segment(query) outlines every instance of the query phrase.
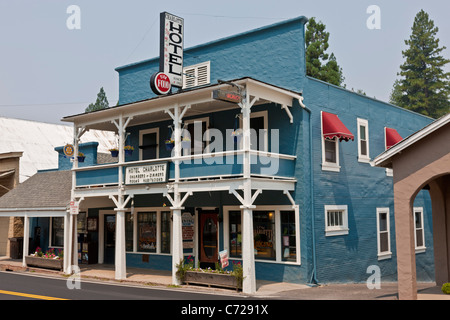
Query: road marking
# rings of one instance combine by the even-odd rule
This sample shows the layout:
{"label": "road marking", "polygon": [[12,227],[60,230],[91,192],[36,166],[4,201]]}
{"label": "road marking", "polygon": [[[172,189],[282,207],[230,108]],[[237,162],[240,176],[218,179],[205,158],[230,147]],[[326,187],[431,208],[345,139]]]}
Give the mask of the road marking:
{"label": "road marking", "polygon": [[0,290],[0,294],[4,294],[18,296],[31,298],[45,300],[69,300],[67,299],[60,298],[45,296],[41,295],[37,295],[24,293],[14,292],[10,291]]}

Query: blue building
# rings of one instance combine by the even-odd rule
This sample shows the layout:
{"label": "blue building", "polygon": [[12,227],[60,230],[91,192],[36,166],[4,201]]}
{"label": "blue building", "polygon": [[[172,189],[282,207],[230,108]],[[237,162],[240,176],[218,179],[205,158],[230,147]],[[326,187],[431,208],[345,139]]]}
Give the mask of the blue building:
{"label": "blue building", "polygon": [[[89,129],[113,131],[118,135],[118,161],[107,164],[80,165],[74,162],[72,196],[86,216],[86,251],[91,243],[100,263],[115,263],[117,280],[125,277],[126,266],[172,270],[174,284],[176,266],[184,256],[192,255],[200,266],[214,266],[220,251],[227,250],[231,260],[244,262],[244,277],[243,291],[249,293],[256,291],[255,279],[302,283],[365,282],[371,274],[372,266],[379,268],[382,281],[396,281],[396,262],[392,171],[370,165],[371,160],[392,145],[430,123],[432,119],[306,76],[304,30],[307,19],[300,17],[184,50],[184,88],[165,96],[154,96],[149,85],[150,76],[159,70],[159,57],[119,67],[119,105],[109,109],[65,117],[64,121],[74,123],[75,153],[79,147],[76,141]],[[434,281],[434,269],[430,197],[425,189],[415,199],[417,280]],[[243,98],[237,104],[214,99],[220,90]],[[86,154],[86,159],[95,159],[95,148]],[[134,150],[131,155],[124,154],[125,145]]]}

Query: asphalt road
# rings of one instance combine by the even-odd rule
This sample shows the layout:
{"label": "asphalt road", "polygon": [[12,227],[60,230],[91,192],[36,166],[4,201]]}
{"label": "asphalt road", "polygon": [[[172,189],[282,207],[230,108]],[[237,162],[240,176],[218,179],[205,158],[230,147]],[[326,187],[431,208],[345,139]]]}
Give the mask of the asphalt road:
{"label": "asphalt road", "polygon": [[0,300],[57,300],[61,299],[76,300],[184,300],[234,300],[240,297],[214,294],[187,292],[174,288],[167,288],[123,285],[119,284],[113,284],[83,280],[78,283],[80,288],[76,288],[69,289],[67,285],[68,281],[74,288],[76,282],[63,278],[56,278],[51,276],[33,275],[8,272],[0,272]]}

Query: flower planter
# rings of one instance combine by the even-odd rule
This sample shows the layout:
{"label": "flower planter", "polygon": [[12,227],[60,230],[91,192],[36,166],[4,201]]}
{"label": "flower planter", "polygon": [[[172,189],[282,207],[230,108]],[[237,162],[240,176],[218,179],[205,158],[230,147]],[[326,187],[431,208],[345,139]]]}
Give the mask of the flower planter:
{"label": "flower planter", "polygon": [[166,142],[165,145],[167,151],[172,151],[172,150],[174,147],[174,143],[172,142]]}
{"label": "flower planter", "polygon": [[184,279],[184,283],[189,284],[195,284],[206,285],[209,287],[214,286],[218,287],[231,288],[238,290],[242,287],[238,284],[235,276],[230,274],[225,274],[208,272],[186,271],[185,277]]}
{"label": "flower planter", "polygon": [[118,157],[118,155],[119,151],[117,150],[111,150],[113,151],[109,151],[111,152],[111,156],[114,157]]}
{"label": "flower planter", "polygon": [[78,156],[77,159],[78,157],[78,162],[81,162],[79,163],[84,162],[85,158],[84,156]]}
{"label": "flower planter", "polygon": [[30,256],[26,256],[25,258],[26,264],[27,266],[32,267],[36,267],[49,269],[53,269],[62,271],[63,269],[63,259],[51,259],[38,257]]}
{"label": "flower planter", "polygon": [[133,152],[133,150],[127,149],[125,149],[125,155],[127,156],[131,156]]}

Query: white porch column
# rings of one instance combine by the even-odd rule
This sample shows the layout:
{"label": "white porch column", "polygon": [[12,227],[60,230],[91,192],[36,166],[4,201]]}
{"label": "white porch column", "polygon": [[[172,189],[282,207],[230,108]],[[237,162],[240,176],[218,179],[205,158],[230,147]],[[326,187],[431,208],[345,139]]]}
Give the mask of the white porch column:
{"label": "white porch column", "polygon": [[70,261],[68,253],[69,251],[69,246],[71,242],[69,238],[69,227],[70,221],[69,223],[70,217],[70,213],[67,212],[65,216],[64,217],[64,247],[63,266],[63,271],[65,274],[69,274],[69,267]]}
{"label": "white porch column", "polygon": [[115,255],[115,280],[121,280],[126,279],[126,258],[125,227],[125,210],[118,210],[116,214],[116,232]]}
{"label": "white porch column", "polygon": [[250,115],[252,103],[250,102],[250,98],[248,90],[246,90],[245,100],[242,106],[241,106],[243,118],[242,122],[243,126],[243,151],[244,149],[243,160],[244,193],[242,209],[243,209],[243,232],[242,247],[243,269],[243,274],[244,278],[243,283],[243,292],[249,294],[256,293],[255,263],[254,258],[253,218],[252,206],[251,174],[250,151]]}
{"label": "white porch column", "polygon": [[28,254],[29,248],[29,224],[30,224],[28,215],[25,215],[24,218],[24,228],[23,247],[23,261],[22,263],[23,267],[26,267],[26,262],[25,258]]}

